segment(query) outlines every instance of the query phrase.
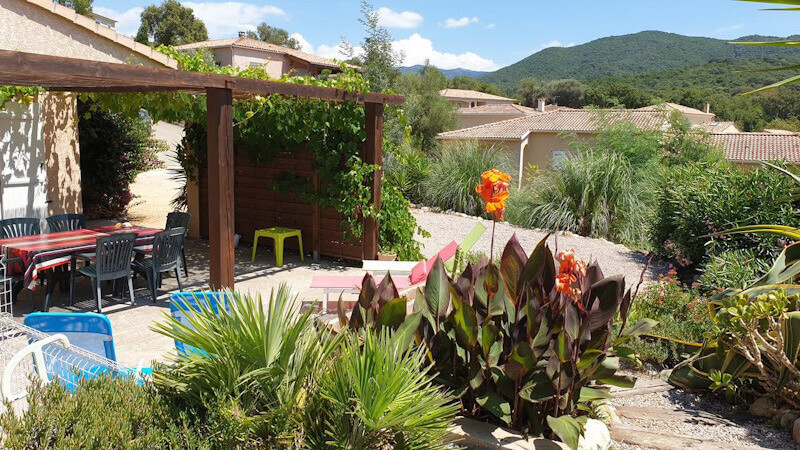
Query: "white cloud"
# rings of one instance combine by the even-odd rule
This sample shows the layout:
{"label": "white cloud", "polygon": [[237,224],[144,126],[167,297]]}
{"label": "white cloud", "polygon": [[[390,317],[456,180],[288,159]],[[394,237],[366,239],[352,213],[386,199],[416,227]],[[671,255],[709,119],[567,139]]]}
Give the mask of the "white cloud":
{"label": "white cloud", "polygon": [[[458,54],[438,51],[434,47],[433,42],[417,33],[413,33],[408,39],[397,40],[392,42],[393,51],[403,53],[402,66],[411,66],[424,63],[428,60],[437,67],[443,69],[463,68],[480,71],[496,71],[500,66],[493,61],[472,52],[466,52]],[[349,58],[342,44],[333,45],[319,45],[313,53],[323,57],[340,60]],[[363,47],[354,46],[353,51],[356,56],[363,54]],[[309,44],[309,49],[314,47]]]}
{"label": "white cloud", "polygon": [[418,27],[423,21],[423,16],[418,13],[411,11],[396,12],[386,7],[380,7],[377,12],[378,16],[378,25],[389,28],[398,28],[409,29]]}
{"label": "white cloud", "polygon": [[312,44],[306,40],[302,34],[298,33],[294,33],[290,35],[290,38],[294,39],[298,42],[300,46],[300,50],[301,50],[307,53],[314,53],[314,48]]}
{"label": "white cloud", "polygon": [[95,6],[92,10],[101,15],[105,16],[117,21],[116,26],[116,32],[129,36],[134,36],[137,32],[141,22],[141,13],[145,10],[141,7],[135,7],[122,12],[100,6]]}
{"label": "white cloud", "polygon": [[423,37],[417,33],[413,33],[409,38],[395,41],[392,43],[394,51],[401,51],[404,55],[403,66],[410,66],[423,63],[428,60],[437,67],[443,69],[461,68],[480,71],[494,71],[500,67],[493,61],[482,57],[472,52],[466,52],[458,54],[437,51],[434,47],[433,42],[429,39]]}
{"label": "white cloud", "polygon": [[228,2],[183,2],[183,5],[193,9],[195,16],[204,22],[207,28],[210,39],[216,39],[236,36],[238,31],[254,31],[259,23],[275,17],[285,17],[286,13],[276,6],[266,5],[261,6],[248,3],[230,1]]}
{"label": "white cloud", "polygon": [[722,34],[726,33],[743,29],[746,27],[742,24],[734,24],[736,25],[724,26],[713,30],[712,34]]}
{"label": "white cloud", "polygon": [[491,29],[495,29],[496,25],[495,23],[491,23],[487,25],[486,24],[486,29],[493,30]]}
{"label": "white cloud", "polygon": [[478,23],[479,19],[475,17],[470,18],[465,16],[458,19],[452,18],[447,19],[444,24],[445,28],[458,28],[467,26],[471,24]]}
{"label": "white cloud", "polygon": [[557,40],[554,40],[549,42],[541,44],[541,49],[549,48],[554,47],[574,47],[576,44],[573,42],[570,43],[565,45],[561,43],[561,42]]}

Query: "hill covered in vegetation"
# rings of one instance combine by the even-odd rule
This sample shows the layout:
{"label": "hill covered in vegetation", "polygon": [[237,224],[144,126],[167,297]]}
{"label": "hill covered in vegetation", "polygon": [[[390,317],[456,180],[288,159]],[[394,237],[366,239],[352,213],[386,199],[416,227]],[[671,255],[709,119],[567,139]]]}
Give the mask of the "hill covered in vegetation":
{"label": "hill covered in vegetation", "polygon": [[[509,92],[515,92],[523,78],[532,77],[541,80],[574,79],[585,81],[602,78],[635,76],[710,64],[721,61],[735,61],[762,58],[773,58],[778,59],[796,57],[800,58],[800,50],[790,48],[731,45],[728,41],[704,37],[693,37],[658,31],[644,31],[639,33],[601,38],[584,44],[566,48],[557,47],[545,49],[527,57],[518,62],[481,77],[482,81],[494,84]],[[783,38],[767,36],[744,36],[736,41],[775,41]]]}

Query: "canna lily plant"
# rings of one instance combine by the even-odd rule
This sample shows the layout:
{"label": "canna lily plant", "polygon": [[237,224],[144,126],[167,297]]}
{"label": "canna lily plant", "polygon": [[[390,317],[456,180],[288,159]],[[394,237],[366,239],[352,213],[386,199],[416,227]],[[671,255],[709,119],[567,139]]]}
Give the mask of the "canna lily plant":
{"label": "canna lily plant", "polygon": [[[628,340],[651,329],[656,322],[645,318],[626,328],[628,312],[633,298],[622,277],[605,277],[597,263],[586,264],[569,251],[561,252],[556,260],[544,238],[528,257],[514,236],[505,246],[499,266],[483,260],[474,265],[470,263],[458,277],[449,278],[441,259],[435,262],[427,278],[425,288],[418,291],[411,311],[395,306],[395,292],[389,275],[377,285],[368,274],[357,308],[349,320],[340,312],[341,325],[352,327],[388,327],[396,329],[395,336],[411,346],[422,346],[438,383],[450,389],[459,402],[462,415],[511,427],[533,435],[556,436],[575,449],[587,416],[588,402],[609,398],[609,385],[632,386],[635,379],[617,374],[621,358],[637,361],[633,350],[625,345]],[[619,317],[621,331],[614,332],[615,317]]]}

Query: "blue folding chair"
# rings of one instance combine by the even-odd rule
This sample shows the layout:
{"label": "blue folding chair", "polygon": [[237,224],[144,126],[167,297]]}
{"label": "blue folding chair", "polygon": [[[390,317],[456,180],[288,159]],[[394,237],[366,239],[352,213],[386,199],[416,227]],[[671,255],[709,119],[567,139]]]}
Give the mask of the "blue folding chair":
{"label": "blue folding chair", "polygon": [[[193,313],[201,310],[200,305],[210,306],[217,316],[220,311],[220,305],[226,312],[230,312],[230,302],[232,298],[235,302],[237,295],[229,291],[225,292],[180,292],[172,294],[170,298],[170,307],[171,315],[181,323],[194,330],[194,328],[188,319]],[[177,340],[175,340],[175,346],[177,351],[182,354],[187,354],[190,352],[208,356],[205,351],[201,350]]]}
{"label": "blue folding chair", "polygon": [[32,328],[47,334],[63,334],[69,339],[70,344],[106,358],[116,363],[116,355],[111,324],[107,316],[95,313],[47,313],[39,312],[29,314],[24,318],[23,323]]}

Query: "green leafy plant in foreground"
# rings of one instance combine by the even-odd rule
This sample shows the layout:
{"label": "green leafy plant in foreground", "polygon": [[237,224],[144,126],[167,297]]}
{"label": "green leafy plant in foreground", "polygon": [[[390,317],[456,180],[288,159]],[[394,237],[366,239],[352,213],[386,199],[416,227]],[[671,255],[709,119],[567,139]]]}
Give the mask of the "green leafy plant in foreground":
{"label": "green leafy plant in foreground", "polygon": [[[627,317],[632,298],[621,276],[605,278],[596,262],[586,267],[569,252],[562,252],[558,269],[546,240],[542,240],[528,258],[514,236],[505,247],[499,267],[484,260],[474,265],[470,263],[458,278],[449,278],[441,260],[436,261],[428,276],[424,290],[418,291],[413,312],[407,315],[405,299],[400,298],[388,275],[378,284],[367,274],[358,304],[348,320],[340,303],[340,319],[343,325],[353,328],[393,328],[399,346],[412,340],[425,348],[428,362],[437,374],[436,381],[451,390],[460,401],[462,414],[502,424],[535,435],[555,433],[567,443],[576,442],[583,425],[574,419],[590,409],[583,403],[610,397],[606,385],[632,386],[634,379],[616,374],[621,358],[635,359],[633,352],[626,344],[631,338],[652,329],[656,322],[644,318],[626,329]],[[612,332],[617,313],[621,319],[621,333]]]}
{"label": "green leafy plant in foreground", "polygon": [[449,448],[446,431],[458,409],[454,399],[433,384],[428,374],[431,368],[420,370],[424,365],[425,355],[423,347],[407,352],[407,346],[401,345],[384,329],[380,334],[368,330],[362,333],[347,333],[341,353],[320,381],[320,393],[322,399],[320,426],[314,427],[317,433],[309,437],[307,444],[310,448],[328,449],[383,448],[426,449]]}
{"label": "green leafy plant in foreground", "polygon": [[242,295],[230,302],[230,312],[218,311],[206,302],[200,301],[200,311],[188,313],[188,323],[184,324],[171,316],[153,326],[154,331],[200,350],[174,355],[169,365],[161,365],[154,370],[154,381],[156,386],[197,408],[215,401],[231,403],[231,414],[242,418],[241,425],[247,428],[253,436],[263,437],[268,444],[274,446],[291,446],[303,441],[306,410],[316,388],[316,383],[338,346],[338,340],[315,328],[310,317],[311,310],[299,314],[299,304],[290,297],[288,285],[282,284],[265,302],[258,296]]}
{"label": "green leafy plant in foreground", "polygon": [[227,447],[235,444],[242,433],[234,427],[227,428],[223,422],[232,422],[222,414],[210,416],[201,422],[191,409],[183,409],[149,385],[142,386],[131,380],[108,376],[102,376],[91,380],[81,379],[75,393],[58,382],[45,386],[37,384],[32,387],[27,398],[28,408],[18,416],[9,404],[0,417],[0,447],[15,449],[51,448],[56,449],[98,448],[137,449],[170,448],[212,448]]}

